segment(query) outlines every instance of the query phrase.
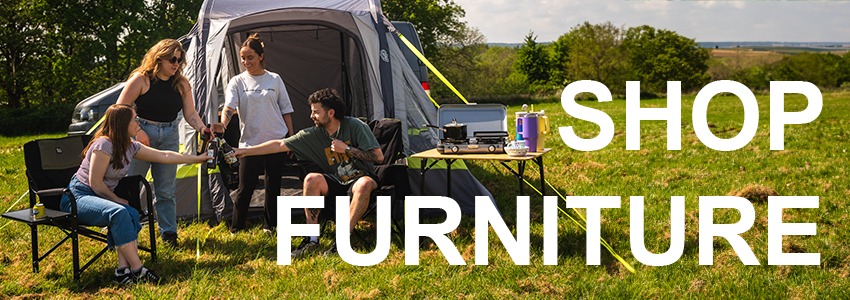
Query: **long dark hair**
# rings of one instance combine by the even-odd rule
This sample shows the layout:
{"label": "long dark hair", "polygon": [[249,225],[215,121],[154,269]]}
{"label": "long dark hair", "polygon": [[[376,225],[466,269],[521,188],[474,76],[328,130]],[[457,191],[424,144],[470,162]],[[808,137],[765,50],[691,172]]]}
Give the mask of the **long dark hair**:
{"label": "long dark hair", "polygon": [[125,164],[129,163],[130,158],[126,157],[126,152],[130,145],[131,141],[128,131],[129,125],[133,117],[134,110],[131,106],[122,104],[113,104],[106,111],[103,123],[100,129],[96,131],[94,136],[81,154],[83,158],[92,144],[100,137],[105,137],[109,139],[113,146],[112,163],[113,169],[119,170],[123,168]]}
{"label": "long dark hair", "polygon": [[[250,36],[243,42],[241,46],[242,48],[247,47],[253,50],[257,53],[258,57],[264,53],[264,45],[260,37],[259,33],[255,33]],[[263,57],[260,62],[262,67],[265,68],[265,58]]]}

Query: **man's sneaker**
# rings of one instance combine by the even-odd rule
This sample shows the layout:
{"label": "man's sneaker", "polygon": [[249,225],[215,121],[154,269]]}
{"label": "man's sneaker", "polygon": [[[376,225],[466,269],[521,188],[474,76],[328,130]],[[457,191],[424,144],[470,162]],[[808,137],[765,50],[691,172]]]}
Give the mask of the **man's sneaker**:
{"label": "man's sneaker", "polygon": [[336,256],[338,255],[337,243],[335,242],[334,242],[331,248],[327,250],[324,254],[325,257]]}
{"label": "man's sneaker", "polygon": [[174,248],[178,247],[178,236],[176,232],[168,231],[161,233],[161,237],[163,241],[164,242]]}
{"label": "man's sneaker", "polygon": [[123,268],[116,269],[113,275],[112,281],[117,284],[128,286],[128,285],[132,285],[135,281],[135,277],[134,277],[130,268],[126,267],[121,267]]}
{"label": "man's sneaker", "polygon": [[304,237],[304,238],[301,243],[295,250],[290,253],[293,258],[298,257],[309,251],[309,250],[318,246],[318,242],[313,241],[308,237]]}
{"label": "man's sneaker", "polygon": [[160,276],[156,275],[155,273],[143,266],[137,271],[132,272],[137,282],[147,282],[155,284],[159,284],[161,280]]}

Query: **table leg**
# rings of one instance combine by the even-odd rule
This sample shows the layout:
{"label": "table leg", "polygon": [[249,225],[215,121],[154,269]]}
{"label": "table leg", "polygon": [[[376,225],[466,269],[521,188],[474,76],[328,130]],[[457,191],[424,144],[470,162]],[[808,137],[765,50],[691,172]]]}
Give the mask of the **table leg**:
{"label": "table leg", "polygon": [[540,176],[540,183],[541,189],[540,189],[542,197],[543,196],[545,196],[545,186],[544,171],[543,160],[543,156],[541,156],[536,159],[539,168]]}
{"label": "table leg", "polygon": [[519,176],[518,174],[519,182],[519,189],[520,195],[525,195],[524,192],[524,175],[525,161],[518,161],[518,170]]}
{"label": "table leg", "polygon": [[425,172],[427,171],[426,166],[428,159],[426,158],[422,158],[420,162],[420,196],[425,196]]}
{"label": "table leg", "polygon": [[451,190],[452,192],[451,183],[452,183],[451,176],[451,167],[453,163],[456,159],[446,159],[447,165],[447,197],[451,198]]}

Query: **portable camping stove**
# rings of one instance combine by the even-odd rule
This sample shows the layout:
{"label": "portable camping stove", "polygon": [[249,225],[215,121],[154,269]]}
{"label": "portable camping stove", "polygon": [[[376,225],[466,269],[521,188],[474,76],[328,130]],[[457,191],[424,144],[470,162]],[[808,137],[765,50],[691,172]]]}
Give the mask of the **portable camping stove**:
{"label": "portable camping stove", "polygon": [[441,139],[436,148],[440,153],[449,154],[491,153],[505,153],[504,147],[506,146],[508,134],[507,131],[478,131],[474,133],[472,138],[464,139]]}

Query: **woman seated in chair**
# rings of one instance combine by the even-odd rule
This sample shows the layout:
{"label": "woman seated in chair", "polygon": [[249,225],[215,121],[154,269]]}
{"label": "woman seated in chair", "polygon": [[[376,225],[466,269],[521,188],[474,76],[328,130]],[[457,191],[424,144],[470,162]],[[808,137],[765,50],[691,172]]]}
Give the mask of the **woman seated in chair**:
{"label": "woman seated in chair", "polygon": [[[158,283],[161,278],[142,265],[137,251],[137,237],[141,228],[138,211],[130,206],[128,201],[117,196],[113,192],[120,179],[126,176],[129,170],[131,158],[160,163],[178,164],[198,163],[206,161],[209,157],[205,155],[191,156],[169,151],[162,151],[147,147],[131,139],[141,130],[135,111],[130,105],[114,104],[108,108],[102,125],[81,155],[83,159],[81,166],[71,180],[68,187],[76,199],[78,219],[82,224],[103,227],[108,226],[107,241],[109,246],[117,248],[118,266],[114,273],[113,281],[122,284],[130,284],[141,281]],[[70,212],[71,208],[70,200],[66,194],[61,201],[61,209],[66,212]]]}

